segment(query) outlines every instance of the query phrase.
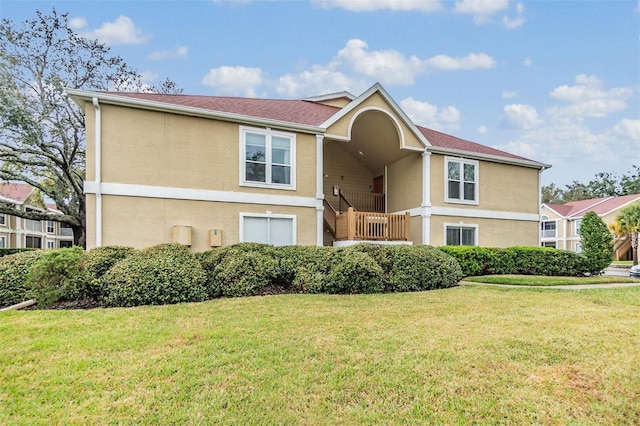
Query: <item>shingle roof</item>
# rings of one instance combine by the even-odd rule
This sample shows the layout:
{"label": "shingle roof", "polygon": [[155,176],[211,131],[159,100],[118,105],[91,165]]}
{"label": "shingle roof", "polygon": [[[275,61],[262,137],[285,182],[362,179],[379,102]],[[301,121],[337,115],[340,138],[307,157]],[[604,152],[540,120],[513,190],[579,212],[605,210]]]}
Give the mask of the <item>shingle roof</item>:
{"label": "shingle roof", "polygon": [[23,183],[0,183],[0,197],[16,202],[20,203],[24,203],[34,189],[34,188],[27,184]]}
{"label": "shingle roof", "polygon": [[303,100],[268,99],[206,96],[174,94],[164,94],[117,92],[109,92],[109,94],[168,104],[220,112],[231,113],[266,119],[282,121],[292,123],[316,126],[321,124],[337,112],[340,108]]}
{"label": "shingle roof", "polygon": [[600,216],[605,215],[625,205],[634,201],[640,201],[640,194],[633,194],[629,195],[616,197],[611,196],[570,202],[563,204],[556,204],[546,203],[544,204],[563,216],[577,219],[582,217],[588,212],[593,211]]}
{"label": "shingle roof", "polygon": [[[210,96],[194,95],[121,92],[108,92],[109,95],[124,97],[170,105],[201,109],[218,112],[238,114],[250,117],[280,121],[304,125],[319,126],[342,109],[308,100],[299,100],[248,98]],[[533,161],[523,157],[459,138],[420,126],[416,126],[421,133],[429,140],[433,146],[448,149],[453,149],[478,154],[495,156],[510,159],[524,161]]]}

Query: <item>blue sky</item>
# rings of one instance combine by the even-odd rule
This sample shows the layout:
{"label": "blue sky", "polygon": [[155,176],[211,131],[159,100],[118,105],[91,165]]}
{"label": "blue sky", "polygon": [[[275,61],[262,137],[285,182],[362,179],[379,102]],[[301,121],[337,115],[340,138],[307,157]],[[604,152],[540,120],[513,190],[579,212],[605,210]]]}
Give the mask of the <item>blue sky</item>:
{"label": "blue sky", "polygon": [[634,1],[382,0],[252,1],[0,1],[0,16],[18,22],[35,16],[34,10],[68,12],[76,31],[102,41],[153,84],[170,77],[188,94],[297,98],[345,90],[357,95],[379,81],[415,123],[552,165],[542,176],[542,184],[554,183],[561,187],[575,180],[586,183],[599,172],[625,173],[640,161],[640,2]]}

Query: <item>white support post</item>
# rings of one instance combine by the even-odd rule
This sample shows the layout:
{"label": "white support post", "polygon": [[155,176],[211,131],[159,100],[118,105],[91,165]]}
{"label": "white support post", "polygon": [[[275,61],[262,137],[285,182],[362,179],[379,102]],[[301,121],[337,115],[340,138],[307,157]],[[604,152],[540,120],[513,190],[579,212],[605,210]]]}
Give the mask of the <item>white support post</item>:
{"label": "white support post", "polygon": [[95,129],[94,154],[95,163],[94,180],[96,184],[96,191],[95,195],[96,199],[95,211],[95,243],[96,247],[102,247],[102,209],[101,176],[101,109],[97,97],[93,97],[93,104],[95,112],[95,121],[94,125]]}
{"label": "white support post", "polygon": [[324,163],[323,154],[323,145],[324,135],[318,133],[316,136],[316,202],[317,200],[316,209],[316,215],[317,227],[316,242],[317,246],[322,246],[324,243],[324,224],[323,213],[324,207],[323,203],[324,197],[323,186],[324,172],[323,167]]}
{"label": "white support post", "polygon": [[430,244],[430,224],[431,212],[430,189],[430,169],[431,153],[425,150],[422,154],[422,193],[421,214],[422,236],[422,244],[426,245]]}

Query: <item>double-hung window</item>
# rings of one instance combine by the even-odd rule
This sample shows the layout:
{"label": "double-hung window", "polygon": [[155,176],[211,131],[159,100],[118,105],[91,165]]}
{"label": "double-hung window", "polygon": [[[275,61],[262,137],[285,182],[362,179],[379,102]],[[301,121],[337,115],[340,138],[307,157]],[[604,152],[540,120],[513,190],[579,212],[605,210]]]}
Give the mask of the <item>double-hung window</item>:
{"label": "double-hung window", "polygon": [[582,219],[577,219],[575,222],[575,235],[580,235],[580,232]]}
{"label": "double-hung window", "polygon": [[445,195],[445,201],[453,203],[474,204],[478,204],[478,161],[446,157],[445,177],[446,182]]}
{"label": "double-hung window", "polygon": [[477,245],[477,225],[459,225],[447,224],[445,227],[445,245],[452,246],[473,246]]}
{"label": "double-hung window", "polygon": [[4,214],[0,214],[0,226],[6,226],[7,224],[6,215]]}
{"label": "double-hung window", "polygon": [[275,246],[292,245],[296,245],[296,216],[290,215],[264,214],[240,213],[240,242],[252,242],[270,244]]}
{"label": "double-hung window", "polygon": [[240,127],[241,174],[241,185],[249,186],[270,187],[289,189],[295,189],[295,134],[280,132],[267,129],[260,129]]}
{"label": "double-hung window", "polygon": [[0,248],[6,248],[6,237],[4,236],[0,236]]}
{"label": "double-hung window", "polygon": [[48,220],[46,223],[46,229],[47,233],[53,233],[55,232],[55,228],[54,221]]}

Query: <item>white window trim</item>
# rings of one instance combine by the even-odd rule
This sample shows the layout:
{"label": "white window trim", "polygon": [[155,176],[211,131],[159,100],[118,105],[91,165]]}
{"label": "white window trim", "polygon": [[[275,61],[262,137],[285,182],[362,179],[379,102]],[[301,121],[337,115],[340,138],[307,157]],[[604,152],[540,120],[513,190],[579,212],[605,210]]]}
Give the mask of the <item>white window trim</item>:
{"label": "white window trim", "polygon": [[[239,126],[239,185],[241,186],[288,190],[296,190],[296,134],[273,130],[269,128],[257,128],[245,126]],[[270,140],[272,136],[279,136],[291,139],[291,184],[264,183],[249,181],[246,180],[246,173],[245,169],[246,161],[246,153],[245,133],[255,133],[267,135],[267,145],[270,146]],[[268,156],[270,156],[270,150],[266,147]],[[267,169],[270,165],[270,161],[267,161]]]}
{"label": "white window trim", "polygon": [[0,226],[6,227],[7,225],[8,220],[7,219],[7,215],[5,214],[0,213]]}
{"label": "white window trim", "polygon": [[[55,249],[55,241],[53,240],[47,240],[46,244],[46,248],[49,249]],[[51,248],[50,246],[51,244]]]}
{"label": "white window trim", "polygon": [[239,242],[245,242],[244,235],[244,220],[246,217],[257,218],[269,218],[288,219],[292,219],[292,228],[293,228],[291,245],[297,245],[297,215],[275,214],[268,212],[263,214],[259,213],[239,213]]}
{"label": "white window trim", "polygon": [[574,222],[574,235],[578,237],[580,236],[579,230],[579,226],[581,229],[581,225],[582,219],[576,219]]}
{"label": "white window trim", "polygon": [[[55,222],[50,220],[47,220],[45,223],[45,228],[47,233],[50,234],[54,234],[55,232]],[[53,230],[49,231],[49,223],[53,224],[52,225],[52,229]]]}
{"label": "white window trim", "polygon": [[6,240],[6,236],[0,236],[0,248],[7,248]]}
{"label": "white window trim", "polygon": [[443,245],[447,247],[447,227],[453,227],[474,228],[475,243],[474,246],[479,246],[479,226],[476,224],[471,224],[459,222],[460,223],[444,223],[443,230]]}
{"label": "white window trim", "polygon": [[[445,156],[444,161],[444,194],[446,203],[450,203],[472,205],[479,205],[479,161],[456,157],[451,157]],[[474,200],[464,200],[464,185],[461,189],[460,194],[462,198],[461,199],[449,198],[448,189],[448,162],[454,162],[462,164],[469,164],[474,165],[475,175]],[[464,183],[464,167],[461,167],[461,178]]]}

